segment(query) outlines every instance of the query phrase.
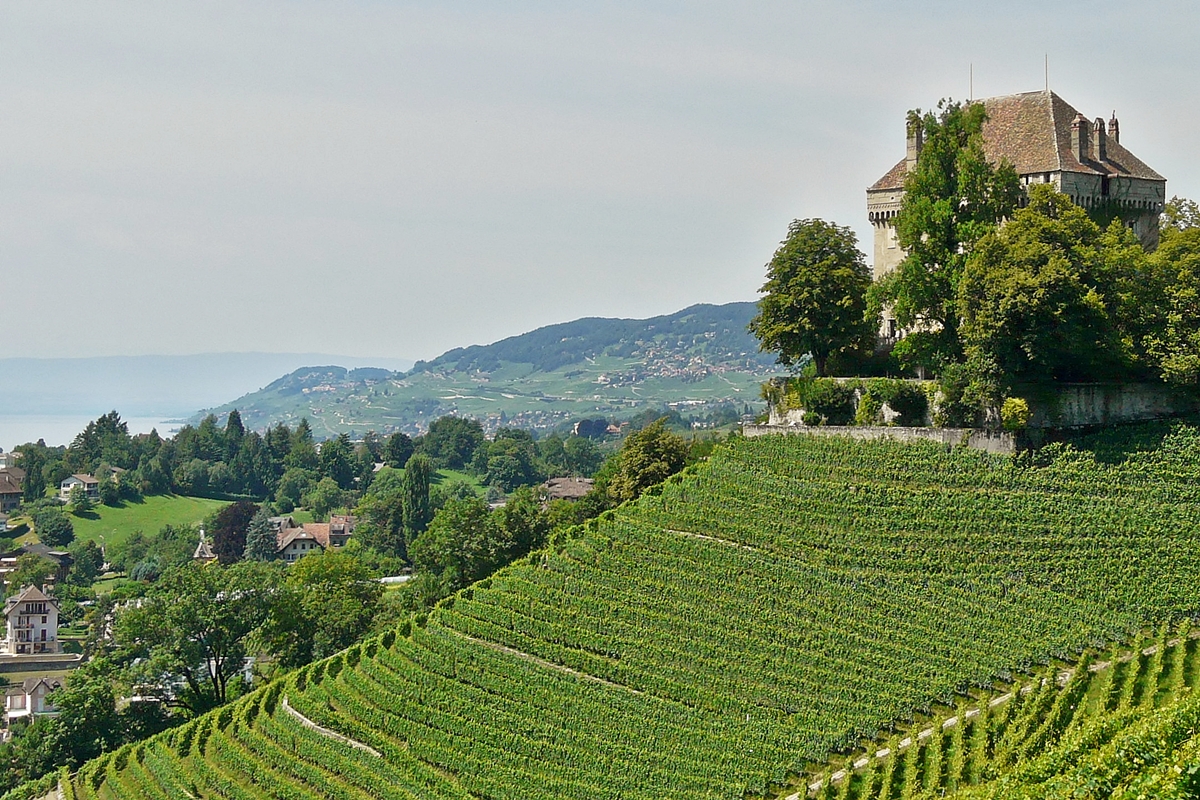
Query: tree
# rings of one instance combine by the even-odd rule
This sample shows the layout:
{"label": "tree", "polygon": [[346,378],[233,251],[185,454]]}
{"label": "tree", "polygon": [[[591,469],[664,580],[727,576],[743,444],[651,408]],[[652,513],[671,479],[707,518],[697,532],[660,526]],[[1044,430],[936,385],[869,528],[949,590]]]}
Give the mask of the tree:
{"label": "tree", "polygon": [[1010,163],[990,164],[983,151],[982,126],[987,116],[983,104],[962,104],[943,100],[936,113],[914,111],[909,114],[909,129],[919,128],[924,142],[914,168],[907,174],[901,210],[895,220],[898,243],[908,253],[897,269],[882,279],[877,290],[877,302],[890,304],[899,326],[912,331],[897,345],[896,354],[905,365],[939,368],[945,363],[961,360],[962,350],[959,340],[958,285],[966,260],[981,237],[1013,213],[1020,199],[1020,180]]}
{"label": "tree", "polygon": [[37,444],[24,444],[15,449],[20,454],[19,465],[26,473],[23,488],[23,498],[25,502],[33,502],[43,498],[46,493],[46,484],[44,471],[48,464],[48,448],[41,442]]}
{"label": "tree", "polygon": [[512,543],[504,530],[490,513],[486,503],[476,497],[451,501],[435,515],[427,530],[414,540],[409,548],[416,571],[437,575],[451,592],[485,577],[510,560]]}
{"label": "tree", "polygon": [[301,499],[318,482],[318,474],[313,470],[298,468],[289,468],[280,478],[276,494],[276,503],[280,512],[289,513],[297,506],[301,504]]}
{"label": "tree", "polygon": [[405,487],[403,473],[391,467],[383,467],[376,476],[369,490],[362,498],[354,512],[359,520],[354,537],[382,554],[397,556],[407,560],[407,544],[404,525],[404,505]]}
{"label": "tree", "polygon": [[578,476],[591,476],[598,470],[604,459],[603,455],[595,444],[590,438],[581,436],[572,436],[563,443],[563,449],[566,460],[566,467],[570,474]]}
{"label": "tree", "polygon": [[74,543],[69,550],[72,560],[69,578],[74,583],[81,586],[90,586],[99,575],[104,564],[104,555],[99,546],[92,540]]}
{"label": "tree", "polygon": [[58,508],[51,506],[37,509],[32,516],[35,532],[42,543],[52,547],[66,547],[74,538],[75,534],[72,521]]}
{"label": "tree", "polygon": [[666,428],[663,421],[659,420],[626,438],[619,455],[615,471],[607,485],[608,494],[616,503],[634,499],[649,487],[660,483],[673,474],[682,470],[686,463],[688,448],[683,439]]}
{"label": "tree", "polygon": [[475,452],[485,441],[481,424],[476,420],[446,415],[431,423],[428,431],[421,441],[420,451],[429,457],[440,466],[450,469],[461,469],[471,462]]}
{"label": "tree", "polygon": [[9,595],[15,594],[21,587],[28,586],[42,587],[55,572],[55,565],[47,559],[33,553],[25,553],[17,557],[15,569],[7,575],[7,591]]}
{"label": "tree", "polygon": [[319,456],[321,474],[333,480],[339,489],[348,490],[353,488],[355,484],[356,470],[353,457],[353,452],[348,435],[343,433],[337,437],[322,443]]}
{"label": "tree", "polygon": [[262,505],[251,520],[247,529],[244,556],[245,560],[256,561],[273,561],[277,555],[277,539],[270,522],[270,512],[267,506]]}
{"label": "tree", "polygon": [[510,560],[519,558],[540,547],[544,544],[551,528],[550,520],[543,508],[543,499],[533,487],[523,487],[516,490],[503,506],[494,514],[500,526],[505,532],[507,541],[511,543],[508,555]]}
{"label": "tree", "polygon": [[121,484],[110,474],[100,479],[98,489],[101,503],[107,506],[114,507],[118,506],[121,501]]}
{"label": "tree", "polygon": [[1102,255],[1102,232],[1084,211],[1048,184],[1030,187],[1029,206],[1017,211],[1010,222],[980,239],[963,272],[959,294],[962,339],[969,356],[991,360],[1008,381],[1089,380],[1118,377],[1130,369],[1135,357],[1120,335],[1117,312],[1117,277],[1107,268]]}
{"label": "tree", "polygon": [[239,501],[223,507],[213,519],[211,532],[214,552],[221,564],[228,565],[242,559],[246,548],[247,531],[251,521],[259,510],[257,505],[248,501]]}
{"label": "tree", "polygon": [[389,437],[384,448],[384,460],[388,466],[398,469],[404,467],[414,451],[413,441],[408,435],[402,432],[396,432]]}
{"label": "tree", "polygon": [[240,450],[246,433],[240,414],[236,408],[228,413],[224,434],[225,451],[223,460],[229,463],[233,462]]}
{"label": "tree", "polygon": [[139,604],[128,605],[116,615],[114,636],[121,655],[144,694],[156,693],[166,704],[197,714],[226,703],[232,684],[242,670],[248,636],[265,621],[280,578],[275,566],[246,561],[229,567],[191,563],[173,568],[149,588]]}
{"label": "tree", "polygon": [[82,485],[77,484],[71,489],[69,497],[72,508],[72,513],[77,516],[84,515],[93,510],[93,504],[85,489]]}
{"label": "tree", "polygon": [[280,591],[271,605],[271,612],[263,627],[262,639],[284,668],[294,668],[333,654],[353,644],[369,630],[382,598],[383,588],[367,565],[350,552],[332,551],[301,559],[290,566]]}
{"label": "tree", "polygon": [[413,542],[427,527],[432,517],[430,506],[430,483],[433,471],[432,464],[426,456],[418,454],[409,459],[405,469],[403,480],[403,504],[405,539],[409,543]]}
{"label": "tree", "polygon": [[1146,339],[1147,349],[1157,365],[1163,380],[1178,385],[1195,386],[1200,383],[1200,208],[1192,201],[1175,197],[1165,207],[1160,243],[1151,260],[1163,277],[1164,289],[1163,318],[1158,329],[1148,332]]}
{"label": "tree", "polygon": [[303,504],[312,511],[315,517],[325,520],[332,511],[345,505],[348,501],[348,496],[331,477],[323,477],[302,499]]}
{"label": "tree", "polygon": [[810,353],[819,375],[825,375],[827,362],[831,355],[858,348],[877,328],[875,321],[866,317],[866,294],[871,282],[871,275],[851,229],[816,219],[795,220],[789,227],[788,234],[767,266],[767,280],[760,290],[765,296],[758,302],[758,314],[750,321],[749,330],[760,340],[760,350],[778,352],[778,363],[791,367]]}

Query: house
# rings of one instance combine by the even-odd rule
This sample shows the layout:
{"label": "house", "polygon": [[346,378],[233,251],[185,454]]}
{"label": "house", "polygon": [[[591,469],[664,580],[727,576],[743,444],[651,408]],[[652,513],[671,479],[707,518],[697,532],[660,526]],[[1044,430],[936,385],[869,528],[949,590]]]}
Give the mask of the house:
{"label": "house", "polygon": [[73,474],[61,482],[60,486],[59,499],[63,502],[69,502],[72,490],[77,486],[81,486],[89,500],[99,500],[99,481],[95,476],[86,474]]}
{"label": "house", "polygon": [[22,503],[25,473],[22,469],[11,466],[0,468],[0,513],[5,513],[15,509]]}
{"label": "house", "polygon": [[[1165,178],[1146,165],[1120,143],[1120,125],[1114,113],[1107,124],[1100,118],[1090,121],[1055,93],[1044,90],[981,100],[987,115],[982,131],[984,153],[992,164],[1007,160],[1017,172],[1023,188],[1035,184],[1052,184],[1079,206],[1099,212],[1117,209],[1149,250],[1158,243],[1158,221],[1166,199]],[[906,156],[866,191],[868,216],[874,230],[874,276],[876,280],[894,270],[906,256],[896,237],[895,218],[901,209],[906,175],[916,164],[924,143],[921,126],[910,122],[907,133]],[[882,333],[885,339],[896,339],[896,323],[885,313]]]}
{"label": "house", "polygon": [[289,563],[318,550],[323,551],[330,548],[340,548],[347,543],[356,526],[356,519],[352,516],[333,515],[328,523],[306,523],[302,526],[280,527],[276,533],[278,558]]}
{"label": "house", "polygon": [[63,686],[62,679],[57,677],[35,676],[27,678],[21,683],[8,686],[5,695],[5,718],[9,727],[14,720],[21,718],[44,715],[52,715],[58,713],[56,708],[48,702],[47,696]]}
{"label": "house", "polygon": [[27,586],[6,601],[4,611],[6,619],[6,638],[3,643],[2,651],[12,655],[52,654],[62,652],[57,637],[59,602],[49,594],[49,587]]}
{"label": "house", "polygon": [[585,478],[551,478],[543,484],[548,501],[559,500],[577,501],[590,492],[594,485],[594,480]]}
{"label": "house", "polygon": [[0,449],[0,469],[8,467],[15,467],[20,454],[14,452],[4,452]]}
{"label": "house", "polygon": [[0,553],[0,582],[7,583],[9,575],[17,569],[19,559],[25,555],[31,554],[41,557],[53,565],[54,571],[48,580],[52,584],[60,583],[66,580],[73,563],[73,558],[69,552],[65,550],[54,549],[40,542],[35,542],[22,545],[9,552]]}

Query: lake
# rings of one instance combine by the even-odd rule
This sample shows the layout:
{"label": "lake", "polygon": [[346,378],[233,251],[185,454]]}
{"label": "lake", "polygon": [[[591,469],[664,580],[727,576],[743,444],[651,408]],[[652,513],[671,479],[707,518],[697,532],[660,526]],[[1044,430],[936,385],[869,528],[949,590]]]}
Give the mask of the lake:
{"label": "lake", "polygon": [[[93,415],[0,415],[0,448],[8,452],[17,445],[42,439],[50,446],[67,445],[92,421],[101,416],[103,412]],[[155,428],[161,436],[168,436],[184,424],[178,420],[164,420],[158,417],[122,417],[128,426],[130,434],[147,433]]]}

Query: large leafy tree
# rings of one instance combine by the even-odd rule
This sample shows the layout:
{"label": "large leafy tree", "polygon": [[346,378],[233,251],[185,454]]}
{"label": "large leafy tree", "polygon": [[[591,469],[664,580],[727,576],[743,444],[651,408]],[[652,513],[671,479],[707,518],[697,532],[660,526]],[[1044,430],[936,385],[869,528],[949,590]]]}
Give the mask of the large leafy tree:
{"label": "large leafy tree", "polygon": [[1106,236],[1085,211],[1048,185],[1032,186],[1028,206],[1016,212],[1009,223],[981,238],[966,264],[959,289],[962,340],[970,354],[989,357],[1010,381],[1085,380],[1122,377],[1135,365],[1136,359],[1128,338],[1122,336],[1122,287],[1130,283],[1126,267],[1104,256],[1106,252],[1118,252],[1125,239],[1116,229]]}
{"label": "large leafy tree", "polygon": [[795,220],[789,227],[788,234],[767,266],[767,280],[760,290],[765,295],[758,303],[758,314],[750,321],[749,330],[760,340],[760,350],[778,352],[778,363],[791,367],[810,353],[819,375],[825,375],[829,356],[861,346],[876,329],[875,321],[867,318],[866,294],[872,280],[863,255],[858,249],[856,236],[850,229],[818,219]]}
{"label": "large leafy tree", "polygon": [[619,502],[634,499],[648,488],[661,482],[682,469],[686,464],[688,448],[686,442],[679,436],[667,429],[663,420],[659,420],[627,437],[618,456],[614,473],[607,482],[607,492],[614,502]]}
{"label": "large leafy tree", "polygon": [[253,518],[260,509],[257,505],[248,501],[238,501],[223,508],[214,517],[212,528],[213,551],[222,564],[231,564],[243,558],[246,548],[247,531]]}
{"label": "large leafy tree", "polygon": [[452,469],[460,469],[471,462],[475,452],[484,442],[483,428],[478,421],[454,416],[444,416],[432,422],[427,433],[422,437],[418,451],[424,453],[440,466]]}
{"label": "large leafy tree", "polygon": [[271,612],[261,631],[262,639],[284,667],[297,667],[332,654],[351,645],[367,632],[378,609],[384,589],[368,566],[351,552],[331,551],[302,559],[291,566],[271,606]]}
{"label": "large leafy tree", "polygon": [[1014,212],[1020,200],[1020,180],[1008,162],[992,165],[983,150],[982,127],[987,115],[983,105],[943,101],[936,112],[910,112],[909,125],[921,128],[924,144],[914,168],[907,174],[902,207],[895,221],[898,243],[908,253],[897,269],[882,279],[877,290],[880,302],[889,304],[900,326],[911,331],[897,346],[897,355],[906,365],[938,368],[963,356],[959,336],[958,286],[967,258],[981,238]]}
{"label": "large leafy tree", "polygon": [[1164,284],[1164,303],[1159,327],[1146,336],[1147,349],[1156,363],[1162,379],[1178,385],[1195,386],[1200,383],[1200,209],[1195,202],[1175,197],[1165,207],[1159,247],[1150,259],[1162,275]]}
{"label": "large leafy tree", "polygon": [[414,566],[419,572],[439,577],[449,591],[457,590],[485,577],[510,560],[512,545],[507,532],[490,513],[487,504],[478,497],[451,500],[439,511],[427,529],[409,547]]}
{"label": "large leafy tree", "polygon": [[166,704],[197,714],[225,703],[243,665],[248,636],[266,620],[278,584],[279,571],[271,565],[243,561],[230,567],[189,563],[168,571],[151,586],[139,604],[128,606],[117,615],[114,639],[142,694],[157,694]]}

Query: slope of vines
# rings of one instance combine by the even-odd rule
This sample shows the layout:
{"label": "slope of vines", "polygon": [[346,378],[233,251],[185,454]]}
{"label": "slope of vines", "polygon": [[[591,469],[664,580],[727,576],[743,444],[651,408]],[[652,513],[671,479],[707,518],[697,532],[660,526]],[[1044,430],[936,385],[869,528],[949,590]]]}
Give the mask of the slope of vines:
{"label": "slope of vines", "polygon": [[[772,791],[837,749],[874,736],[887,721],[1039,663],[1127,637],[1147,625],[1196,613],[1200,578],[1200,432],[1179,425],[1146,434],[1146,441],[1098,440],[1093,453],[1054,447],[1035,458],[1015,459],[921,445],[770,436],[732,443],[701,467],[449,600],[425,619],[316,665],[172,732],[83,766],[64,791],[73,798],[317,798],[717,798]],[[322,734],[322,727],[366,748]]]}
{"label": "slope of vines", "polygon": [[1002,798],[1036,796],[1077,797],[1141,796],[1151,782],[1169,795],[1169,787],[1200,789],[1200,739],[1196,738],[1200,709],[1195,700],[1200,683],[1200,634],[1185,621],[1179,626],[1162,626],[1158,634],[1103,652],[1088,652],[1075,664],[1054,664],[999,691],[958,698],[955,707],[911,725],[898,724],[894,732],[861,751],[837,760],[785,796],[796,800],[808,795],[817,800],[877,800],[950,796]]}

